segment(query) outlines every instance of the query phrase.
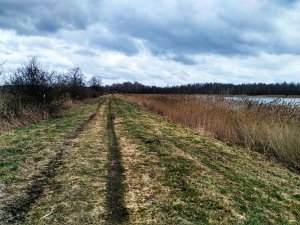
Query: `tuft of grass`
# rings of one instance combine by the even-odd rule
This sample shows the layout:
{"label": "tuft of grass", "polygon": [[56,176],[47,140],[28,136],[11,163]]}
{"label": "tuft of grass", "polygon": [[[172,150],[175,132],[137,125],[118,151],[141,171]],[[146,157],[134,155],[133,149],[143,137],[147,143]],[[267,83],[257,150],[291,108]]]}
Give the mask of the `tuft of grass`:
{"label": "tuft of grass", "polygon": [[122,95],[127,99],[149,110],[165,117],[170,121],[176,122],[184,126],[206,135],[214,137],[228,143],[240,145],[259,151],[286,164],[289,168],[300,169],[300,109],[297,105],[289,104],[281,104],[277,101],[269,104],[253,102],[248,100],[240,101],[227,100],[221,97],[214,97],[194,95]]}

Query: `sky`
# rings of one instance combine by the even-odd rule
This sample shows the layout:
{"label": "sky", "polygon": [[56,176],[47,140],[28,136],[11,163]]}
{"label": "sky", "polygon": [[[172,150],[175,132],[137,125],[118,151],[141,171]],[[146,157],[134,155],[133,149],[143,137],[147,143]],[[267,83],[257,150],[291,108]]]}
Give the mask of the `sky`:
{"label": "sky", "polygon": [[150,0],[16,0],[0,0],[0,62],[6,62],[2,70],[4,74],[11,73],[19,66],[27,61],[29,56],[37,56],[40,61],[49,68],[61,71],[65,71],[72,67],[80,67],[87,77],[96,76],[101,77],[104,84],[109,84],[127,81],[135,81],[149,85],[157,85],[161,86],[211,82],[230,83],[246,83],[261,82],[265,83],[284,82],[300,82],[300,0],[294,0]]}

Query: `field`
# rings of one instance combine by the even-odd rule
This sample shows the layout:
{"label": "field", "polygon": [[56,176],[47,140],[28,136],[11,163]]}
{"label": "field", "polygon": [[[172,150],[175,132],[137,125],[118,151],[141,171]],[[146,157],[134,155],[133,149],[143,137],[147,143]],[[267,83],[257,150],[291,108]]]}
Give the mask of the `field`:
{"label": "field", "polygon": [[[220,141],[209,135],[200,135],[194,128],[168,121],[165,117],[152,113],[129,101],[127,97],[109,95],[102,97],[93,102],[86,103],[70,110],[61,117],[0,134],[0,224],[254,224],[300,224],[300,175],[288,169],[284,165],[269,159],[267,155]],[[166,115],[161,110],[160,114]]]}

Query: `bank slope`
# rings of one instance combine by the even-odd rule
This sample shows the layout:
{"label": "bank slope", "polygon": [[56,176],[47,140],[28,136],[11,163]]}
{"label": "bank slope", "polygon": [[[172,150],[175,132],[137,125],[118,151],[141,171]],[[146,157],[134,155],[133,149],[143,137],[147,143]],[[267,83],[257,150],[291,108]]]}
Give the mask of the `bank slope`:
{"label": "bank slope", "polygon": [[116,131],[119,139],[125,171],[125,202],[129,212],[129,224],[298,224],[300,220],[300,176],[289,171],[278,164],[269,161],[259,154],[235,147],[230,147],[219,141],[201,136],[189,130],[168,122],[161,117],[147,112],[132,104],[120,98],[114,98],[112,106],[116,113]]}

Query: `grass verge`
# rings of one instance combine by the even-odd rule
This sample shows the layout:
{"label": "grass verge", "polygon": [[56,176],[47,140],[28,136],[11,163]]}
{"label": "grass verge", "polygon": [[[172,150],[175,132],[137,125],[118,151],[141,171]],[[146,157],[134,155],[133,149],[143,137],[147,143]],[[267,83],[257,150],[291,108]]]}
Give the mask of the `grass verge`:
{"label": "grass verge", "polygon": [[[101,98],[102,105],[97,109],[97,103],[75,109],[63,118],[44,122],[34,126],[13,131],[0,136],[1,153],[4,163],[12,159],[22,159],[14,169],[5,164],[1,167],[2,175],[0,185],[1,207],[0,224],[18,223],[31,224],[204,224],[297,224],[300,219],[300,176],[277,163],[269,160],[261,154],[241,148],[231,147],[215,139],[201,136],[189,129],[183,128],[158,116],[145,111],[133,104],[118,97],[109,96]],[[14,200],[19,200],[20,205],[24,204],[24,197],[41,181],[39,194],[21,215],[22,218],[14,221],[6,219],[3,207]],[[9,152],[10,147],[14,147],[15,151]],[[26,150],[18,150],[20,146]]]}

